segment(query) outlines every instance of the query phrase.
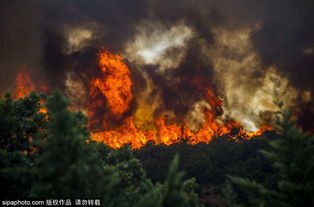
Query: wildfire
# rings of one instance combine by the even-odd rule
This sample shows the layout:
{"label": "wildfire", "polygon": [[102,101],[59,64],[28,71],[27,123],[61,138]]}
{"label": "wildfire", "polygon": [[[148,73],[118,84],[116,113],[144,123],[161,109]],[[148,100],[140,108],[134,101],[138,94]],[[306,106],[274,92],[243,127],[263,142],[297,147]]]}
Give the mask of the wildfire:
{"label": "wildfire", "polygon": [[[47,85],[43,84],[39,84],[41,85],[37,88],[33,81],[31,77],[31,70],[25,67],[22,67],[22,68],[19,72],[16,77],[15,83],[15,87],[13,95],[14,99],[16,99],[23,98],[27,96],[33,91],[37,90],[45,92],[49,91]],[[47,114],[47,109],[44,107],[41,107],[39,111],[39,112]],[[42,106],[43,106],[44,103],[42,99],[40,102]]]}
{"label": "wildfire", "polygon": [[17,75],[16,78],[16,84],[14,92],[14,98],[17,99],[22,98],[28,95],[29,95],[30,92],[36,90],[36,88],[31,78],[30,74],[30,70],[24,67],[23,67]]}
{"label": "wildfire", "polygon": [[91,80],[90,87],[89,97],[92,101],[89,107],[89,115],[93,124],[101,122],[104,130],[100,132],[96,130],[91,135],[93,140],[104,143],[114,148],[118,148],[128,143],[135,149],[139,149],[147,143],[151,141],[155,144],[161,144],[170,145],[184,140],[186,142],[190,144],[196,144],[200,142],[204,142],[208,143],[215,136],[228,135],[233,128],[240,128],[238,134],[232,136],[235,138],[239,135],[248,139],[261,134],[266,130],[271,128],[266,126],[255,132],[247,132],[235,121],[231,120],[226,123],[216,120],[216,115],[217,111],[221,110],[222,101],[216,95],[213,89],[208,86],[202,88],[196,80],[197,88],[204,90],[204,96],[212,109],[203,111],[207,120],[197,132],[191,131],[186,123],[173,123],[167,124],[167,119],[163,117],[156,118],[153,129],[140,129],[134,122],[134,117],[131,115],[126,118],[119,127],[110,127],[110,122],[104,115],[101,120],[93,118],[97,115],[97,109],[104,107],[105,103],[99,96],[100,94],[104,96],[111,112],[116,119],[118,119],[129,110],[132,99],[132,82],[130,76],[130,71],[127,66],[123,63],[121,57],[110,53],[106,51],[102,51],[98,54],[99,60],[100,74]]}
{"label": "wildfire", "polygon": [[131,94],[132,82],[130,76],[130,72],[127,66],[122,62],[122,58],[120,56],[112,54],[103,50],[102,52],[98,53],[99,61],[99,66],[101,70],[99,76],[92,79],[91,84],[90,92],[90,96],[93,97],[97,96],[99,92],[105,97],[113,115],[119,118],[129,109],[129,106],[132,99],[132,92]]}
{"label": "wildfire", "polygon": [[[170,121],[167,117],[162,115],[153,119],[152,127],[142,128],[143,123],[136,121],[140,116],[148,116],[155,117],[151,114],[139,113],[138,109],[135,113],[131,109],[132,102],[135,101],[132,92],[132,82],[130,70],[119,55],[112,54],[105,50],[101,50],[98,54],[98,71],[90,77],[87,96],[87,104],[86,108],[89,119],[89,125],[92,139],[99,142],[102,142],[114,148],[122,147],[125,144],[131,144],[133,149],[139,149],[149,142],[156,144],[162,144],[169,145],[183,141],[189,144],[196,144],[202,142],[210,142],[214,136],[218,136],[227,135],[235,139],[239,136],[249,139],[257,135],[261,135],[265,130],[271,130],[271,127],[264,125],[255,132],[246,132],[240,124],[234,120],[223,121],[217,118],[222,112],[222,101],[216,94],[213,88],[208,85],[204,85],[204,80],[198,76],[189,83],[196,86],[197,90],[203,91],[204,99],[208,105],[202,112],[206,120],[198,130],[192,130],[185,121]],[[32,80],[29,69],[23,68],[16,77],[16,87],[14,93],[14,98],[20,98],[24,97],[34,90],[47,91],[48,87],[44,84],[36,86]],[[239,128],[237,133],[232,135],[232,129]],[[41,112],[46,113],[46,109],[42,107]],[[141,103],[144,107],[146,103]],[[148,120],[143,117],[143,121]]]}

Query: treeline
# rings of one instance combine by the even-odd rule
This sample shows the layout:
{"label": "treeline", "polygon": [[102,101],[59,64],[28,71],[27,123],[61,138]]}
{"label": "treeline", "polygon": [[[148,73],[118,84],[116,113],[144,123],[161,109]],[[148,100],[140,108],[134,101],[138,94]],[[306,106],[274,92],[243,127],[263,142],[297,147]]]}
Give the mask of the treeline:
{"label": "treeline", "polygon": [[209,143],[200,143],[196,145],[191,145],[184,143],[179,143],[168,146],[162,145],[157,146],[150,144],[134,152],[135,157],[139,159],[143,165],[148,177],[154,182],[161,182],[167,177],[167,169],[173,157],[178,154],[180,158],[180,169],[185,172],[185,178],[189,178],[194,177],[199,185],[198,191],[201,202],[207,206],[223,206],[223,201],[220,199],[225,182],[228,178],[228,175],[240,176],[257,181],[270,188],[274,188],[278,179],[278,171],[272,167],[271,161],[261,154],[258,150],[263,149],[270,150],[269,141],[275,140],[278,135],[274,131],[264,132],[263,136],[259,136],[249,140],[239,138],[235,140],[229,136],[216,137]]}
{"label": "treeline", "polygon": [[[172,206],[224,206],[314,206],[314,136],[304,133],[298,129],[285,113],[277,114],[278,120],[278,130],[253,139],[248,141],[239,137],[236,141],[227,136],[216,138],[208,144],[201,143],[194,146],[182,143],[169,146],[156,146],[148,145],[140,150],[133,152],[128,145],[120,149],[112,149],[103,144],[92,141],[89,137],[86,118],[81,112],[73,112],[68,110],[69,102],[59,91],[48,97],[33,93],[25,98],[13,100],[8,93],[0,102],[0,173],[1,199],[23,198],[101,198],[103,206]],[[47,114],[41,112],[41,100],[46,100]]]}
{"label": "treeline", "polygon": [[116,150],[110,148],[102,144],[93,142],[89,137],[86,118],[79,112],[70,112],[67,108],[69,104],[67,99],[58,92],[48,98],[46,106],[49,114],[40,113],[40,97],[33,92],[29,97],[13,101],[8,93],[0,103],[0,136],[1,144],[0,168],[1,200],[13,198],[17,199],[28,198],[102,198],[102,206],[137,206],[199,206],[198,197],[195,192],[196,184],[194,179],[182,180],[183,174],[178,169],[178,157],[174,158],[168,170],[167,178],[161,183],[154,184],[147,177],[139,160],[135,158],[129,146]]}

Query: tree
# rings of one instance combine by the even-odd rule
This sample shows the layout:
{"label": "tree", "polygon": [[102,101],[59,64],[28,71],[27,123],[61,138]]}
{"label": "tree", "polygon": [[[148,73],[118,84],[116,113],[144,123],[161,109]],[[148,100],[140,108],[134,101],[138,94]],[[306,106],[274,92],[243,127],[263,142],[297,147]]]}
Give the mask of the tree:
{"label": "tree", "polygon": [[178,171],[178,156],[175,156],[169,167],[169,169],[166,181],[162,184],[158,183],[154,184],[146,177],[146,173],[143,168],[141,163],[135,158],[129,144],[119,149],[114,149],[103,147],[101,149],[102,160],[108,165],[114,167],[120,178],[118,183],[110,190],[113,192],[114,196],[110,198],[110,204],[114,206],[155,207],[165,207],[169,206],[188,207],[195,207],[200,206],[198,202],[198,195],[194,192],[197,186],[194,178],[182,182],[183,173]]}
{"label": "tree", "polygon": [[[279,119],[278,123],[279,127],[278,129],[279,137],[278,139],[269,143],[272,149],[269,151],[262,151],[263,155],[273,161],[273,166],[278,170],[280,178],[275,189],[269,189],[259,183],[243,178],[230,176],[230,179],[234,184],[242,190],[247,199],[247,203],[253,206],[283,206],[287,207],[292,206],[314,206],[314,136],[303,132],[298,128],[296,126],[295,121],[292,121],[287,113],[282,112],[278,114]],[[231,196],[229,188],[229,197],[225,197],[225,198],[231,206],[239,206],[237,195],[236,197]],[[232,201],[229,199],[233,197]]]}
{"label": "tree", "polygon": [[[119,149],[113,149],[101,143],[97,143],[89,139],[89,133],[87,129],[87,119],[79,112],[72,112],[68,110],[69,102],[59,91],[48,97],[46,107],[49,111],[46,115],[39,112],[39,97],[33,95],[25,99],[14,101],[8,96],[1,104],[0,112],[6,115],[0,124],[3,130],[4,138],[1,143],[2,148],[0,152],[0,164],[5,167],[1,168],[0,175],[1,181],[8,186],[5,196],[10,195],[14,198],[43,198],[102,198],[103,206],[128,207],[126,206],[143,207],[158,206],[162,207],[171,206],[194,207],[198,206],[198,197],[195,191],[196,185],[195,178],[182,182],[183,173],[178,171],[178,157],[176,157],[170,166],[167,178],[164,184],[153,184],[151,180],[147,178],[141,163],[134,156],[130,146],[125,146]],[[17,105],[19,110],[15,110]],[[12,139],[7,139],[10,135]],[[27,139],[30,135],[32,139]],[[17,136],[19,140],[14,140]],[[11,129],[16,131],[10,132]]]}
{"label": "tree", "polygon": [[110,191],[112,194],[107,203],[113,206],[117,206],[121,207],[126,206],[136,206],[143,195],[153,190],[155,186],[152,184],[151,180],[147,179],[146,174],[139,160],[135,158],[132,151],[130,146],[126,145],[119,149],[113,149],[108,147],[104,145],[100,145],[99,152],[99,158],[104,164],[106,166],[114,168],[114,169],[118,176],[119,180],[116,185],[112,187]]}
{"label": "tree", "polygon": [[47,138],[41,141],[39,144],[40,151],[38,157],[35,162],[36,166],[33,171],[36,179],[31,191],[33,197],[45,197],[56,198],[65,197],[69,198],[80,197],[96,197],[100,198],[105,195],[109,194],[109,190],[117,181],[117,177],[112,168],[106,167],[97,159],[90,159],[95,157],[95,147],[89,147],[93,144],[87,142],[88,132],[86,128],[86,120],[82,114],[77,112],[71,112],[67,110],[69,102],[60,92],[55,92],[47,101],[48,116],[49,118],[47,130]]}
{"label": "tree", "polygon": [[26,153],[30,153],[32,150],[33,141],[42,133],[38,133],[45,127],[46,122],[45,115],[39,112],[40,107],[41,109],[40,101],[41,97],[33,91],[29,96],[14,101],[9,93],[6,94],[3,100],[0,100],[0,148],[8,152],[19,151]]}
{"label": "tree", "polygon": [[203,206],[198,202],[198,195],[194,192],[197,186],[194,178],[182,182],[183,172],[178,171],[179,160],[178,155],[176,155],[170,165],[168,172],[167,177],[163,185],[157,183],[154,188],[151,189],[148,193],[144,194],[139,202],[136,206],[143,207],[174,207],[172,206],[179,207],[199,207]]}
{"label": "tree", "polygon": [[162,206],[165,207],[169,207],[176,206],[180,207],[195,206],[200,206],[198,203],[198,198],[197,194],[194,193],[196,186],[195,179],[191,179],[184,182],[181,181],[183,177],[183,172],[178,172],[178,168],[179,160],[178,155],[176,155],[173,160],[169,168],[167,178],[164,184],[164,193],[162,201]]}
{"label": "tree", "polygon": [[44,133],[46,122],[45,114],[41,114],[39,110],[41,106],[40,103],[41,97],[33,91],[29,96],[21,99],[15,100],[12,99],[10,94],[8,92],[0,102],[0,174],[1,192],[0,194],[2,198],[23,197],[27,197],[31,184],[31,178],[27,169],[31,167],[35,148],[36,150],[35,140],[40,139]]}

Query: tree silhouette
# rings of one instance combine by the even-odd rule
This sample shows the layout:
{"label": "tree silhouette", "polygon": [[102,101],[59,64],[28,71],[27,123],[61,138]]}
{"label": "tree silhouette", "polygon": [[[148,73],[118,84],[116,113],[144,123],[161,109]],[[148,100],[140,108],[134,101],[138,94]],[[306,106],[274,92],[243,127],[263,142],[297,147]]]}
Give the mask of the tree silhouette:
{"label": "tree silhouette", "polygon": [[36,146],[35,144],[37,139],[39,139],[43,136],[46,123],[45,115],[39,112],[40,107],[40,101],[41,97],[37,94],[33,92],[28,96],[24,98],[16,100],[12,99],[9,93],[6,94],[3,99],[0,99],[0,186],[1,192],[0,194],[1,198],[23,197],[27,197],[28,195],[31,184],[31,177],[27,169],[31,167],[34,153]]}
{"label": "tree silhouette", "polygon": [[[272,149],[269,151],[261,151],[265,156],[273,161],[273,166],[278,170],[280,178],[275,189],[269,189],[259,183],[240,177],[230,177],[230,180],[243,191],[247,198],[247,202],[252,206],[314,206],[314,136],[303,132],[295,126],[295,121],[291,120],[289,114],[282,112],[277,114],[279,118],[278,125],[279,138],[269,143]],[[243,206],[243,203],[238,202],[237,196],[232,196],[229,185],[225,198],[230,206]]]}
{"label": "tree silhouette", "polygon": [[104,167],[98,159],[93,159],[95,151],[93,151],[95,148],[88,146],[93,144],[87,143],[88,133],[86,129],[86,120],[79,112],[71,112],[67,110],[69,102],[61,93],[57,91],[52,96],[48,98],[46,106],[48,110],[48,116],[49,118],[47,130],[47,138],[41,141],[39,145],[40,149],[38,157],[35,163],[36,166],[33,170],[36,179],[32,189],[32,196],[37,197],[63,198],[92,197],[101,197],[106,195],[111,186],[118,181],[112,169]]}

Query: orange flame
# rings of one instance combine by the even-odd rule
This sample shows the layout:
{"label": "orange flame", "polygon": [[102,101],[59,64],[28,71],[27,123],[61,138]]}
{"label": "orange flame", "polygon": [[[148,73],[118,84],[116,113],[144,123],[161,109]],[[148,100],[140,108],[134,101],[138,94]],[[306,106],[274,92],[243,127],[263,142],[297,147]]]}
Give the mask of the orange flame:
{"label": "orange flame", "polygon": [[16,78],[16,84],[14,92],[14,98],[17,99],[22,98],[28,95],[29,95],[30,92],[36,90],[36,88],[31,78],[30,74],[30,70],[24,67],[23,67],[17,75]]}
{"label": "orange flame", "polygon": [[112,113],[118,118],[119,118],[129,109],[129,105],[132,99],[132,94],[131,92],[132,84],[130,76],[130,72],[127,66],[122,62],[122,58],[120,56],[109,53],[105,51],[98,53],[99,61],[99,66],[101,70],[100,77],[96,77],[92,79],[91,84],[90,96],[96,97],[98,91],[105,96]]}
{"label": "orange flame", "polygon": [[[270,127],[264,126],[256,132],[246,132],[236,121],[230,121],[226,123],[221,123],[216,120],[216,116],[217,110],[221,110],[222,101],[216,95],[211,87],[201,87],[202,80],[198,81],[194,80],[198,88],[204,90],[204,95],[212,109],[204,112],[206,116],[206,121],[201,128],[196,132],[192,132],[185,123],[179,124],[176,123],[168,124],[166,118],[160,117],[155,120],[155,128],[148,130],[142,130],[136,127],[131,116],[127,117],[118,128],[111,129],[107,119],[102,116],[102,125],[105,130],[98,132],[92,132],[91,136],[93,140],[104,143],[114,148],[118,148],[129,142],[134,150],[142,147],[147,143],[151,141],[155,144],[161,144],[170,145],[184,140],[190,144],[196,144],[200,142],[204,142],[208,143],[215,136],[219,136],[227,134],[234,128],[240,128],[238,134],[231,136],[236,139],[237,135],[250,139],[251,137],[262,134],[266,130],[272,129]],[[132,84],[130,76],[130,71],[127,66],[123,63],[121,57],[110,53],[106,51],[102,51],[98,54],[99,60],[99,65],[101,69],[101,73],[98,77],[91,79],[90,97],[92,101],[89,107],[89,115],[92,120],[97,114],[96,108],[103,107],[104,103],[101,99],[96,99],[97,95],[102,94],[106,99],[112,114],[118,119],[128,110],[133,97],[131,92]],[[192,80],[190,84],[195,84]],[[98,123],[100,120],[96,120]]]}
{"label": "orange flame", "polygon": [[[264,125],[255,132],[247,132],[241,127],[239,123],[233,120],[223,121],[218,120],[217,116],[221,115],[222,109],[222,101],[216,94],[212,87],[204,84],[206,81],[199,77],[195,77],[190,83],[196,85],[197,90],[203,91],[204,96],[211,108],[204,110],[205,122],[198,131],[191,131],[187,124],[183,121],[180,123],[168,123],[167,117],[158,117],[154,122],[154,127],[146,130],[141,129],[136,126],[132,115],[126,116],[130,111],[132,100],[133,99],[131,74],[129,69],[123,61],[121,57],[103,50],[98,53],[99,62],[98,63],[99,69],[98,74],[90,78],[89,87],[87,111],[90,120],[89,125],[92,139],[99,142],[102,142],[114,148],[122,147],[125,144],[131,144],[133,149],[139,149],[149,142],[156,144],[162,144],[169,145],[183,141],[189,144],[196,144],[202,142],[208,143],[216,136],[227,135],[235,139],[239,136],[248,139],[261,134],[267,130],[271,130],[271,127]],[[37,88],[32,81],[29,69],[23,68],[16,77],[16,87],[14,93],[14,98],[21,98],[26,96],[32,91],[37,89],[46,92],[49,88],[44,84],[40,84]],[[234,134],[231,133],[234,128],[240,129]],[[45,108],[41,108],[40,112],[45,113],[47,112]]]}
{"label": "orange flame", "polygon": [[[16,77],[15,84],[15,88],[13,94],[13,98],[16,99],[23,98],[27,96],[33,91],[37,90],[37,88],[33,81],[31,77],[31,70],[25,67],[23,67],[17,75]],[[42,83],[39,88],[41,90],[39,91],[43,91],[47,92],[48,88],[47,85]],[[40,107],[39,112],[47,114],[47,109],[44,107]],[[40,101],[41,105],[41,106],[45,105],[44,104],[43,100]]]}

